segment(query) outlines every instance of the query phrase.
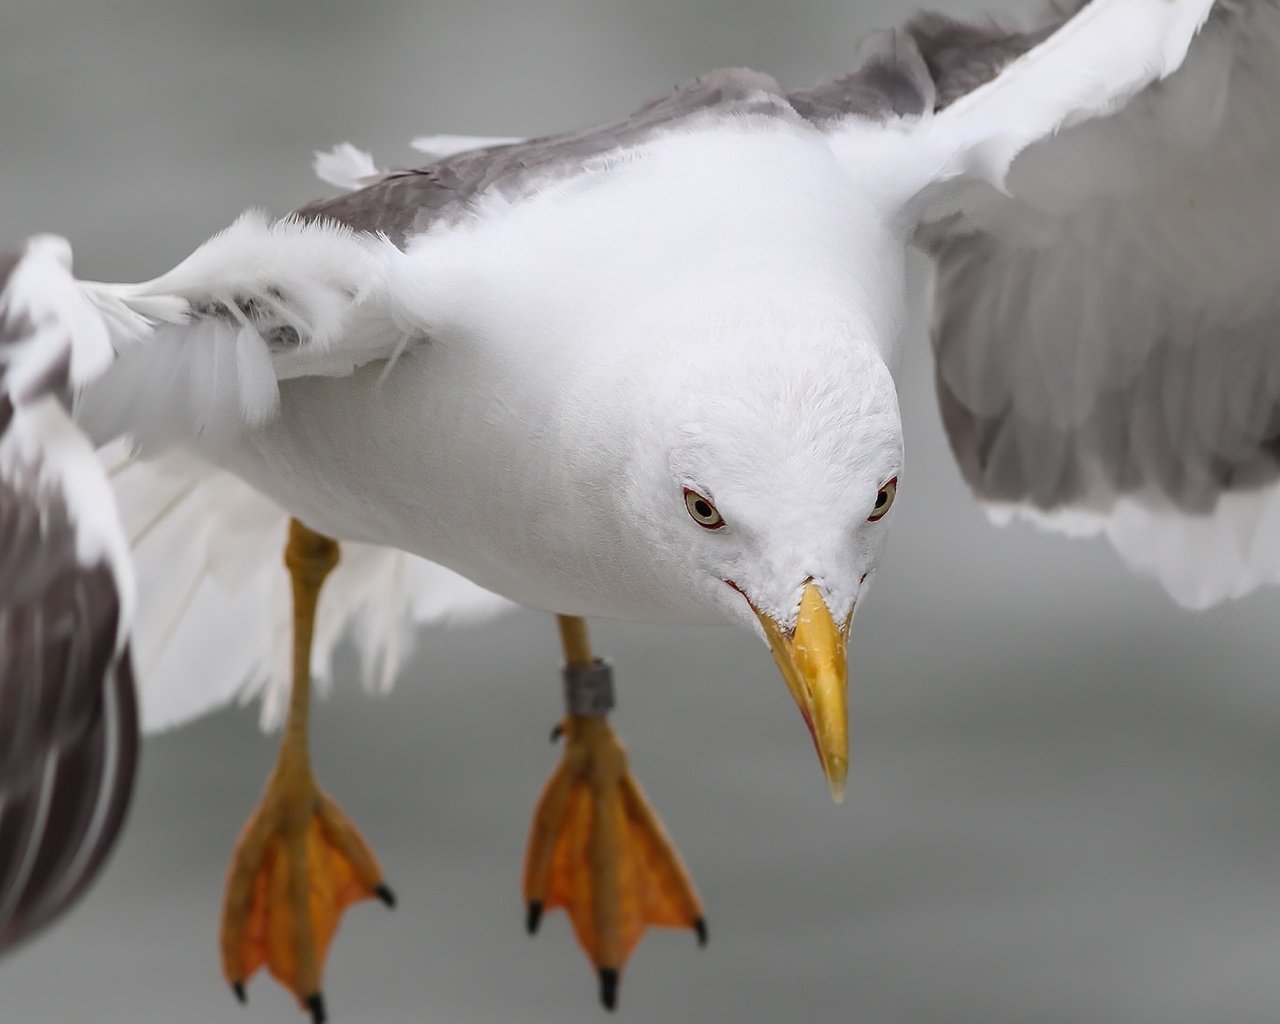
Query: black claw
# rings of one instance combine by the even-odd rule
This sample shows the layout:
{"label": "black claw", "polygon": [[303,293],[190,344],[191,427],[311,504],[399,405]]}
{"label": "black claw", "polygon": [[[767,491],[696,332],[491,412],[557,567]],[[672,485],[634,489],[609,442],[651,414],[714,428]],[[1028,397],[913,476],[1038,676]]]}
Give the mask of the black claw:
{"label": "black claw", "polygon": [[325,1024],[327,1017],[323,996],[319,991],[306,998],[305,1002],[306,1006],[310,1012],[312,1020],[312,1024]]}
{"label": "black claw", "polygon": [[373,891],[375,896],[389,909],[394,909],[397,904],[397,899],[393,891],[386,884],[379,884]]}
{"label": "black claw", "polygon": [[708,932],[705,918],[699,917],[694,921],[693,926],[699,946],[701,947],[706,945],[708,940]]}
{"label": "black claw", "polygon": [[562,723],[558,722],[552,727],[550,734],[550,742],[554,744],[560,740],[563,735],[564,731]]}
{"label": "black claw", "polygon": [[600,990],[600,998],[604,1007],[611,1011],[615,1009],[617,1004],[617,993],[619,978],[619,971],[614,968],[600,968],[599,972]]}
{"label": "black claw", "polygon": [[543,910],[543,906],[542,901],[530,901],[527,907],[526,924],[527,933],[531,935],[536,934],[539,926]]}
{"label": "black claw", "polygon": [[231,989],[238,1002],[243,1005],[247,1004],[247,994],[243,982],[239,981],[231,982]]}

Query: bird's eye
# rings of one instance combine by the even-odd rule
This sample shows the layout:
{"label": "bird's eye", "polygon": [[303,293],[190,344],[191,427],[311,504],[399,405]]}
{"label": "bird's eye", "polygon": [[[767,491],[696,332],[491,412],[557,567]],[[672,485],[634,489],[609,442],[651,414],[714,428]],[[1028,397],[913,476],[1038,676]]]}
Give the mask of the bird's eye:
{"label": "bird's eye", "polygon": [[868,518],[868,522],[875,522],[884,517],[892,506],[896,495],[897,485],[897,477],[893,477],[878,491],[873,512]]}
{"label": "bird's eye", "polygon": [[714,530],[719,529],[725,525],[725,521],[715,507],[708,499],[689,488],[685,488],[684,492],[686,507],[691,517],[701,526],[707,529]]}

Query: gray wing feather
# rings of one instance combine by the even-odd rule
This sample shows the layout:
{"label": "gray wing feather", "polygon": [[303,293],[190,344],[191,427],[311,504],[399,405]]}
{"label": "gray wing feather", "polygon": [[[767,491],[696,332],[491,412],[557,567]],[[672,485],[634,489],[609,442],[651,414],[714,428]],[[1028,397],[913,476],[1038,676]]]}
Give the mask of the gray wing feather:
{"label": "gray wing feather", "polygon": [[[1200,606],[1280,578],[1280,549],[1270,540],[1280,459],[1280,269],[1273,255],[1280,222],[1273,171],[1280,149],[1272,109],[1280,50],[1280,9],[1273,3],[1219,5],[1194,43],[1182,68],[1111,116],[1064,131],[1022,153],[1008,178],[1012,195],[921,233],[938,266],[933,335],[936,384],[944,425],[965,479],[982,500],[1070,532],[1104,532],[1133,566],[1158,576],[1178,601]],[[916,37],[944,104],[983,81],[1055,25],[1053,19],[1029,34],[995,35],[940,21],[916,22]]]}
{"label": "gray wing feather", "polygon": [[393,171],[363,188],[332,198],[314,201],[295,211],[304,220],[330,219],[357,230],[385,234],[397,246],[437,224],[454,222],[467,216],[476,198],[491,191],[513,200],[583,172],[598,158],[641,143],[698,116],[727,117],[747,115],[799,118],[778,83],[770,76],[745,69],[723,69],[692,79],[621,120],[577,131],[462,152],[419,168]]}
{"label": "gray wing feather", "polygon": [[1011,62],[1046,39],[1084,5],[1085,0],[1067,4],[1057,4],[1044,11],[1033,26],[1025,29],[1005,25],[991,18],[967,22],[936,14],[923,14],[910,21],[901,31],[914,42],[934,84],[937,109],[943,109],[962,96],[991,80]]}
{"label": "gray wing feather", "polygon": [[0,610],[0,636],[6,655],[0,666],[0,710],[4,723],[0,762],[0,951],[16,944],[55,918],[80,895],[97,874],[122,825],[131,794],[138,749],[137,711],[128,650],[115,652],[118,605],[110,572],[103,567],[89,571],[67,564],[44,587],[37,600],[24,605],[6,603]]}
{"label": "gray wing feather", "polygon": [[[5,951],[46,924],[76,900],[97,874],[122,825],[131,794],[138,749],[138,723],[129,649],[120,642],[121,601],[116,568],[105,558],[85,564],[77,554],[77,532],[90,517],[70,507],[54,448],[42,447],[40,434],[32,434],[31,406],[40,405],[40,415],[66,417],[56,402],[70,391],[71,334],[64,334],[65,351],[25,346],[37,329],[35,320],[17,313],[9,286],[23,253],[0,255],[0,455],[0,554],[0,951]],[[19,372],[22,355],[45,361],[39,373]]]}
{"label": "gray wing feather", "polygon": [[795,109],[806,118],[817,123],[853,116],[868,118],[919,115],[935,108],[936,100],[936,85],[916,39],[908,28],[883,31],[867,38],[858,48],[857,69],[813,88],[790,93],[788,98]]}
{"label": "gray wing feather", "polygon": [[[970,235],[942,244],[934,337],[937,393],[953,450],[968,482],[985,500],[1028,504],[1044,510],[1128,494],[1156,492],[1187,514],[1210,514],[1224,492],[1252,490],[1273,483],[1280,474],[1280,309],[1272,307],[1246,313],[1238,323],[1197,316],[1167,295],[1144,291],[1138,268],[1115,252],[1083,245],[1070,252],[1012,246],[988,235]],[[1071,356],[1084,360],[1111,335],[1133,328],[1155,333],[1116,341],[1132,348],[1132,366],[1115,368],[1106,385],[1095,384],[1091,371],[1087,406],[1055,418],[1050,412],[1056,401],[1080,401]],[[1119,276],[1132,289],[1121,295],[1098,295],[1107,274]],[[1043,362],[1044,390],[1057,386],[1058,395],[1033,399],[1035,362]],[[1051,331],[1059,359],[1041,361],[1033,347]],[[1099,318],[1082,315],[1090,306],[1106,302]]]}
{"label": "gray wing feather", "polygon": [[805,120],[819,126],[842,117],[877,118],[917,114],[946,104],[995,75],[1004,65],[1043,39],[1066,15],[1056,11],[1032,31],[969,25],[938,16],[922,16],[903,28],[871,35],[856,51],[857,70],[811,89],[787,92],[769,75],[743,68],[718,69],[682,84],[620,120],[580,130],[461,152],[421,167],[390,172],[354,191],[308,203],[294,212],[303,220],[331,219],[359,231],[386,234],[397,246],[437,225],[465,218],[477,197],[491,191],[514,200],[581,172],[595,159],[644,142],[658,133],[675,130],[697,117],[734,117],[749,114]]}

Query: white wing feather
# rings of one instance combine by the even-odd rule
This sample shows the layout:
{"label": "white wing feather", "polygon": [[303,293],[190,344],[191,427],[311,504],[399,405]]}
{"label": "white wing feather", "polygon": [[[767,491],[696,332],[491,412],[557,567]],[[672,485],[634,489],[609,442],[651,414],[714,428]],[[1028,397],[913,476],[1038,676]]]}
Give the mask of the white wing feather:
{"label": "white wing feather", "polygon": [[[343,190],[356,190],[376,180],[386,172],[377,166],[370,153],[344,141],[328,151],[317,151],[314,155],[312,167],[315,174],[321,181]],[[522,137],[498,137],[439,134],[416,137],[410,143],[410,148],[422,153],[433,161],[483,148],[524,142]]]}
{"label": "white wing feather", "polygon": [[0,291],[0,336],[6,343],[0,353],[0,433],[7,450],[0,452],[0,470],[16,476],[35,471],[48,477],[37,481],[39,491],[60,491],[76,528],[76,559],[85,566],[102,559],[110,563],[121,597],[120,631],[122,644],[131,618],[134,582],[117,519],[106,497],[105,483],[93,460],[91,448],[70,421],[61,404],[60,388],[82,386],[101,374],[110,364],[112,353],[109,333],[93,302],[81,291],[71,274],[72,252],[65,239],[47,234],[30,238],[21,249]]}
{"label": "white wing feather", "polygon": [[343,142],[330,151],[316,152],[313,161],[313,170],[319,179],[345,191],[359,188],[382,173],[368,152],[359,149],[348,142]]}
{"label": "white wing feather", "polygon": [[[163,276],[136,286],[82,283],[63,300],[90,311],[90,322],[106,326],[117,358],[78,395],[78,422],[100,443],[139,580],[135,643],[143,727],[152,730],[173,726],[234,700],[263,697],[263,724],[276,723],[283,711],[290,645],[290,597],[282,561],[288,515],[245,484],[173,447],[175,442],[209,452],[239,431],[271,418],[279,407],[279,380],[301,375],[343,375],[370,361],[392,357],[422,336],[406,329],[388,282],[402,253],[383,238],[361,235],[332,224],[276,221],[249,212]],[[328,678],[334,647],[352,624],[370,687],[389,687],[413,629],[428,622],[482,616],[508,608],[508,603],[439,567],[396,551],[344,543],[341,560],[320,601],[314,651],[317,675]]]}
{"label": "white wing feather", "polygon": [[963,96],[935,116],[926,126],[944,166],[937,179],[980,180],[1005,192],[1009,167],[1024,149],[1068,127],[1115,112],[1142,90],[1180,68],[1192,41],[1213,9],[1215,0],[1093,0],[1046,40],[1017,59],[991,80]]}
{"label": "white wing feather", "polygon": [[447,134],[433,134],[414,138],[410,143],[411,148],[426,155],[433,160],[438,160],[461,153],[489,147],[514,144],[524,141],[524,137],[500,137]]}
{"label": "white wing feather", "polygon": [[412,339],[399,326],[401,318],[387,277],[402,255],[390,242],[326,222],[268,221],[262,214],[250,211],[163,276],[137,285],[85,284],[86,292],[107,312],[113,325],[132,314],[130,328],[112,330],[118,356],[109,370],[80,396],[76,415],[99,442],[127,434],[146,448],[159,448],[175,440],[200,438],[206,443],[269,419],[279,408],[278,380],[304,375],[345,375],[364,363],[393,355]]}

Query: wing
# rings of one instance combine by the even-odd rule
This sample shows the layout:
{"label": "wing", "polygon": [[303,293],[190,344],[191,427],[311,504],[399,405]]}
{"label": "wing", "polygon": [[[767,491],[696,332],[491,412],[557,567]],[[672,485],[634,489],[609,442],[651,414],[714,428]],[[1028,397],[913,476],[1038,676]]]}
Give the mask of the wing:
{"label": "wing", "polygon": [[[1197,37],[1181,69],[1110,116],[1068,129],[1029,148],[1010,166],[1005,197],[974,196],[956,219],[929,233],[939,268],[933,333],[938,397],[950,442],[968,483],[998,517],[1024,516],[1056,530],[1107,536],[1131,566],[1156,576],[1183,605],[1203,606],[1280,579],[1280,258],[1280,195],[1274,173],[1280,149],[1271,103],[1280,85],[1280,9],[1269,2],[1224,6]],[[942,69],[962,58],[967,44],[947,44],[945,26],[936,22],[925,35],[940,44],[931,62]],[[954,94],[967,87],[943,70],[938,92]]]}
{"label": "wing", "polygon": [[1280,260],[1280,196],[1273,174],[1280,152],[1271,103],[1280,82],[1280,7],[1263,1],[1214,5],[1202,0],[1095,0],[1053,10],[1027,29],[926,16],[878,39],[860,72],[800,96],[851,154],[871,137],[866,125],[878,119],[881,154],[895,170],[894,197],[937,265],[933,326],[937,390],[944,423],[965,479],[998,520],[1019,516],[1074,534],[1105,534],[1133,567],[1155,575],[1180,603],[1200,607],[1280,577]]}
{"label": "wing", "polygon": [[[99,446],[140,586],[133,645],[144,731],[172,727],[230,702],[262,698],[262,723],[273,726],[282,716],[289,674],[290,596],[281,557],[289,518],[286,512],[239,480],[191,454],[193,450],[215,458],[219,447],[277,414],[280,381],[303,375],[344,375],[371,361],[392,360],[411,346],[427,344],[427,323],[396,299],[407,256],[383,235],[338,224],[316,205],[312,215],[274,221],[249,212],[165,275],[137,286],[80,282],[76,300],[88,304],[109,332],[109,365],[77,394],[76,419]],[[431,562],[389,549],[344,542],[341,561],[320,604],[313,652],[317,675],[327,683],[333,651],[350,626],[362,655],[366,686],[388,689],[416,628],[431,622],[470,620],[505,610],[510,604]],[[317,167],[331,180],[355,182],[373,163],[348,146]]]}
{"label": "wing", "polygon": [[0,952],[44,926],[71,904],[95,877],[118,834],[132,793],[138,732],[129,643],[132,608],[132,575],[106,479],[90,445],[73,426],[64,405],[73,386],[98,374],[111,358],[106,330],[70,276],[70,250],[62,239],[35,238],[22,249],[0,256],[0,652],[0,865]]}
{"label": "wing", "polygon": [[[279,380],[303,374],[342,374],[426,340],[425,330],[393,304],[399,251],[383,237],[316,218],[272,222],[251,212],[160,279],[129,287],[74,281],[69,247],[62,239],[40,238],[0,258],[0,751],[0,951],[31,934],[70,904],[94,877],[116,838],[132,791],[139,729],[174,725],[235,698],[264,695],[264,722],[277,720],[283,704],[289,642],[288,593],[281,558],[288,519],[283,511],[229,475],[169,448],[173,441],[211,445],[275,415]],[[488,615],[510,605],[431,562],[386,549],[348,543],[320,610],[315,645],[319,675],[327,676],[334,647],[351,623],[364,656],[364,677],[372,687],[388,687],[414,625]],[[136,607],[133,592],[135,563],[143,586]],[[105,444],[97,454],[80,427]],[[134,694],[135,659],[142,693]],[[66,410],[76,395],[77,421]]]}
{"label": "wing", "polygon": [[406,322],[410,314],[397,303],[393,280],[405,256],[384,238],[321,220],[306,222],[290,216],[274,222],[250,211],[165,275],[138,285],[111,285],[81,282],[83,293],[97,306],[109,328],[116,359],[77,399],[76,418],[100,444],[125,434],[143,448],[157,450],[175,441],[216,446],[238,431],[265,423],[279,411],[279,380],[305,375],[343,375],[368,362],[388,358],[426,339],[425,325]]}
{"label": "wing", "polygon": [[691,80],[617,122],[530,140],[437,136],[415,140],[414,145],[440,156],[425,167],[384,172],[363,152],[347,144],[315,158],[320,178],[349,191],[303,205],[291,216],[274,222],[250,211],[165,275],[137,285],[81,284],[110,326],[116,361],[77,401],[77,418],[100,444],[122,435],[151,450],[175,441],[217,445],[225,434],[264,423],[278,411],[278,381],[304,375],[343,375],[366,363],[393,359],[410,347],[427,344],[434,322],[430,288],[423,284],[434,268],[406,249],[422,236],[481,215],[486,198],[512,203],[573,177],[608,168],[624,152],[663,132],[697,128],[701,116],[733,119],[748,115],[798,118],[773,78],[746,70],[724,70]]}

